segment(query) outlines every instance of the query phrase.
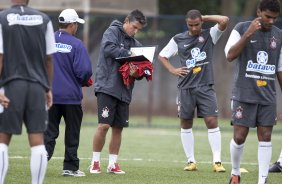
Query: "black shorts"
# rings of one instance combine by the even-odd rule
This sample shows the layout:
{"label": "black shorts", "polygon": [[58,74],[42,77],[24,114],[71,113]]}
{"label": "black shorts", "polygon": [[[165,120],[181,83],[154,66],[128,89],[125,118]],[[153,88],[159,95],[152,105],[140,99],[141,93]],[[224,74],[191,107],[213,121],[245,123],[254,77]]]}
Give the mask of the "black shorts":
{"label": "black shorts", "polygon": [[183,89],[179,89],[178,94],[178,101],[177,99],[179,117],[183,119],[193,119],[194,117],[195,110],[197,107],[197,116],[201,118],[203,117],[207,117],[212,116],[217,117],[218,115],[218,111],[216,95],[212,86],[213,85],[204,85],[206,86],[201,86],[193,88]]}
{"label": "black shorts", "polygon": [[125,103],[126,102],[121,101],[114,97],[106,94],[104,93],[98,93],[96,94],[97,98],[98,116],[98,122],[104,124],[108,124],[112,127],[128,127],[129,123],[129,104]]}
{"label": "black shorts", "polygon": [[272,126],[276,124],[277,119],[277,115],[276,104],[269,105],[265,105],[249,103],[242,102],[234,100],[231,102],[232,114],[231,125],[238,125],[246,127],[251,127],[253,128],[259,126]]}
{"label": "black shorts", "polygon": [[27,129],[27,133],[41,133],[45,131],[47,127],[48,119],[48,113],[46,103],[46,92],[44,87],[38,83],[34,82],[30,82],[25,80],[14,80],[4,85],[5,95],[10,99],[10,103],[8,108],[3,110],[4,112],[0,114],[0,132],[12,134],[21,134],[22,130],[22,124],[24,123]]}

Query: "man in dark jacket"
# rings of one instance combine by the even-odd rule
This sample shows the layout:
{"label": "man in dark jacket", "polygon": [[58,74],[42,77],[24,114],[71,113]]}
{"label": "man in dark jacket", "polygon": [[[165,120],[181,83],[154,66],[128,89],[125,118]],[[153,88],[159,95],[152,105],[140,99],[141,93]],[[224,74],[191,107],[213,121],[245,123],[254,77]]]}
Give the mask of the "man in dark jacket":
{"label": "man in dark jacket", "polygon": [[49,161],[53,154],[57,138],[59,135],[59,127],[62,116],[65,122],[65,152],[62,176],[85,176],[84,172],[79,170],[79,159],[77,155],[77,151],[79,146],[80,131],[83,114],[81,103],[83,97],[82,90],[82,86],[88,86],[87,82],[92,74],[92,68],[90,59],[86,49],[82,41],[75,37],[78,27],[78,23],[83,24],[85,21],[79,17],[74,9],[64,9],[59,16],[59,30],[55,32],[56,47],[57,51],[54,55],[54,76],[52,85],[53,99],[53,105],[49,111],[49,122],[48,127],[44,134],[44,139]]}
{"label": "man in dark jacket", "polygon": [[123,127],[128,127],[129,109],[129,105],[131,101],[133,84],[128,87],[123,84],[122,76],[119,73],[119,69],[121,64],[116,61],[115,58],[122,57],[127,57],[133,54],[130,50],[131,47],[142,46],[134,37],[135,34],[146,25],[146,18],[140,10],[134,10],[125,18],[124,23],[122,23],[116,20],[112,22],[108,29],[104,33],[101,44],[100,52],[97,67],[94,87],[95,95],[97,96],[98,116],[98,120],[99,124],[93,139],[93,156],[90,169],[90,173],[100,173],[100,154],[105,142],[106,135],[110,127],[112,127],[112,135],[109,147],[109,162],[107,172],[117,174],[124,174],[125,172],[120,169],[117,160],[120,147]]}

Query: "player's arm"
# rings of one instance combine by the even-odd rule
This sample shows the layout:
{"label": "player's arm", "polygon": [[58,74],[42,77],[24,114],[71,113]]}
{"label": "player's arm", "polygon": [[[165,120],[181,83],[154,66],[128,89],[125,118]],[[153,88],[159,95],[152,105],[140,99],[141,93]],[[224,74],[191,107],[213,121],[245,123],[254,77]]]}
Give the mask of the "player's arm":
{"label": "player's arm", "polygon": [[124,57],[128,57],[132,55],[132,52],[128,49],[130,48],[125,48],[125,46],[120,44],[120,42],[118,38],[119,37],[117,32],[111,28],[107,29],[109,30],[106,30],[103,36],[102,41],[102,45],[104,45],[104,56],[107,57],[113,58]]}
{"label": "player's arm", "polygon": [[55,40],[53,27],[51,21],[49,21],[49,23],[47,25],[47,29],[45,34],[46,46],[46,56],[47,54],[46,63],[46,68],[48,77],[49,85],[50,88],[46,95],[47,101],[47,105],[48,109],[52,106],[53,100],[51,88],[52,88],[53,73],[53,69],[52,54],[56,52],[55,44]]}
{"label": "player's arm", "polygon": [[170,63],[169,58],[174,55],[178,52],[178,48],[176,43],[175,42],[173,38],[170,41],[163,49],[160,53],[158,57],[159,60],[162,64],[167,70],[168,71],[172,74],[178,76],[183,77],[188,73],[188,69],[189,68],[185,67],[176,68]]}
{"label": "player's arm", "polygon": [[229,21],[229,18],[227,16],[217,15],[203,15],[202,18],[203,22],[214,22],[218,24],[218,26],[219,30],[224,31],[226,28]]}
{"label": "player's arm", "polygon": [[[0,26],[0,75],[1,77],[3,66],[3,43],[2,28],[1,23]],[[0,94],[0,104],[4,106],[6,109],[8,106],[10,101],[4,94]]]}
{"label": "player's arm", "polygon": [[[227,60],[230,62],[231,62],[239,56],[246,45],[246,44],[250,39],[253,34],[258,30],[261,29],[260,19],[262,19],[259,17],[255,19],[251,22],[251,23],[246,32],[244,32],[244,33],[237,42],[232,45],[229,45],[229,48],[225,50]],[[234,31],[233,29],[232,33]],[[228,46],[228,41],[227,44]]]}
{"label": "player's arm", "polygon": [[281,47],[280,53],[280,57],[279,58],[277,72],[278,70],[277,75],[278,83],[279,83],[281,91],[282,91],[282,49]]}

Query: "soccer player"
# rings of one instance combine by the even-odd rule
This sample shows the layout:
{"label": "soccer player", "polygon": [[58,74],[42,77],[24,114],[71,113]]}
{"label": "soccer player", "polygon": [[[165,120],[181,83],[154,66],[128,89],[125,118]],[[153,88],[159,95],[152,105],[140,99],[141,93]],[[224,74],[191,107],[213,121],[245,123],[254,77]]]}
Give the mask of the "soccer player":
{"label": "soccer player", "polygon": [[21,134],[23,122],[27,130],[29,143],[31,150],[30,165],[32,184],[42,184],[43,182],[47,166],[47,155],[43,138],[43,133],[46,129],[48,120],[47,109],[51,107],[52,103],[52,93],[50,89],[53,69],[52,63],[51,54],[55,52],[55,44],[53,32],[53,27],[49,17],[45,14],[29,7],[28,0],[11,0],[12,6],[0,13],[0,64],[1,68],[0,75],[1,75],[0,86],[4,89],[5,95],[10,99],[10,104],[0,115],[0,183],[3,184],[8,168],[8,148],[13,134]]}
{"label": "soccer player", "polygon": [[59,24],[59,30],[55,32],[55,39],[57,52],[53,55],[54,75],[52,84],[53,104],[49,111],[49,122],[48,127],[44,134],[44,140],[47,152],[48,152],[48,160],[50,160],[53,154],[56,143],[56,140],[59,135],[59,127],[62,116],[65,122],[65,150],[62,176],[73,176],[77,177],[81,176],[85,176],[85,173],[79,170],[79,160],[77,152],[79,146],[80,132],[83,114],[81,103],[83,97],[82,90],[82,86],[89,86],[87,84],[92,74],[92,70],[91,61],[82,41],[75,37],[79,24],[83,24],[86,22],[78,16],[77,12],[73,9],[65,9],[60,14],[58,18]]}
{"label": "soccer player", "polygon": [[282,172],[282,148],[280,154],[280,155],[277,161],[273,164],[271,166],[269,169],[269,172]]}
{"label": "soccer player", "polygon": [[117,161],[121,143],[122,135],[122,131],[124,127],[128,127],[129,121],[128,122],[129,114],[129,105],[131,101],[134,84],[127,86],[123,84],[123,80],[119,71],[121,65],[114,59],[120,57],[127,57],[133,55],[129,48],[142,45],[133,36],[147,24],[146,17],[145,17],[142,12],[138,10],[134,10],[128,14],[123,23],[117,20],[113,21],[109,27],[104,33],[102,38],[100,52],[96,70],[96,74],[94,88],[95,95],[97,96],[98,116],[98,126],[93,139],[93,155],[90,169],[90,173],[96,174],[101,172],[100,165],[100,155],[103,148],[108,130],[111,126],[112,132],[109,148],[109,164],[108,162],[107,172],[117,174],[123,174],[125,173],[119,166]]}
{"label": "soccer player", "polygon": [[257,128],[258,146],[258,163],[259,167],[258,180],[259,184],[267,183],[268,171],[272,153],[271,135],[273,126],[276,124],[276,101],[275,80],[277,75],[280,86],[282,88],[282,66],[281,49],[282,31],[273,25],[279,16],[280,10],[280,4],[279,0],[261,0],[258,5],[257,10],[257,18],[251,21],[241,22],[236,25],[232,31],[225,48],[226,57],[229,62],[236,61],[234,87],[232,93],[232,115],[231,124],[233,125],[234,133],[233,138],[230,143],[230,150],[232,167],[230,183],[235,184],[240,183],[240,163],[243,152],[245,142],[250,128]]}
{"label": "soccer player", "polygon": [[[186,23],[189,30],[175,35],[163,49],[159,54],[159,60],[170,73],[178,77],[178,110],[181,126],[181,140],[187,159],[187,164],[184,169],[186,171],[196,171],[197,169],[196,161],[194,153],[194,136],[192,131],[195,108],[197,108],[197,116],[203,118],[208,129],[208,137],[213,155],[213,171],[218,172],[226,172],[221,162],[221,133],[218,124],[218,112],[216,96],[215,92],[213,88],[214,82],[212,67],[213,60],[212,59],[213,49],[218,40],[221,36],[227,25],[229,18],[225,16],[217,15],[201,15],[200,11],[196,10],[189,10],[186,15]],[[179,55],[181,67],[176,68],[170,63],[169,59],[176,54]],[[216,25],[208,29],[202,29],[203,22],[215,22]]]}

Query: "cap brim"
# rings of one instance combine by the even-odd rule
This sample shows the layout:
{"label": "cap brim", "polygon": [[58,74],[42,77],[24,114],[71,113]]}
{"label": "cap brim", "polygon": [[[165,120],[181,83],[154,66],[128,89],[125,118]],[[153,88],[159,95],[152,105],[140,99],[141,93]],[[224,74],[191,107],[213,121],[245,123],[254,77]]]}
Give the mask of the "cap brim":
{"label": "cap brim", "polygon": [[82,24],[86,23],[85,22],[85,20],[84,20],[80,18],[79,18],[75,21]]}

